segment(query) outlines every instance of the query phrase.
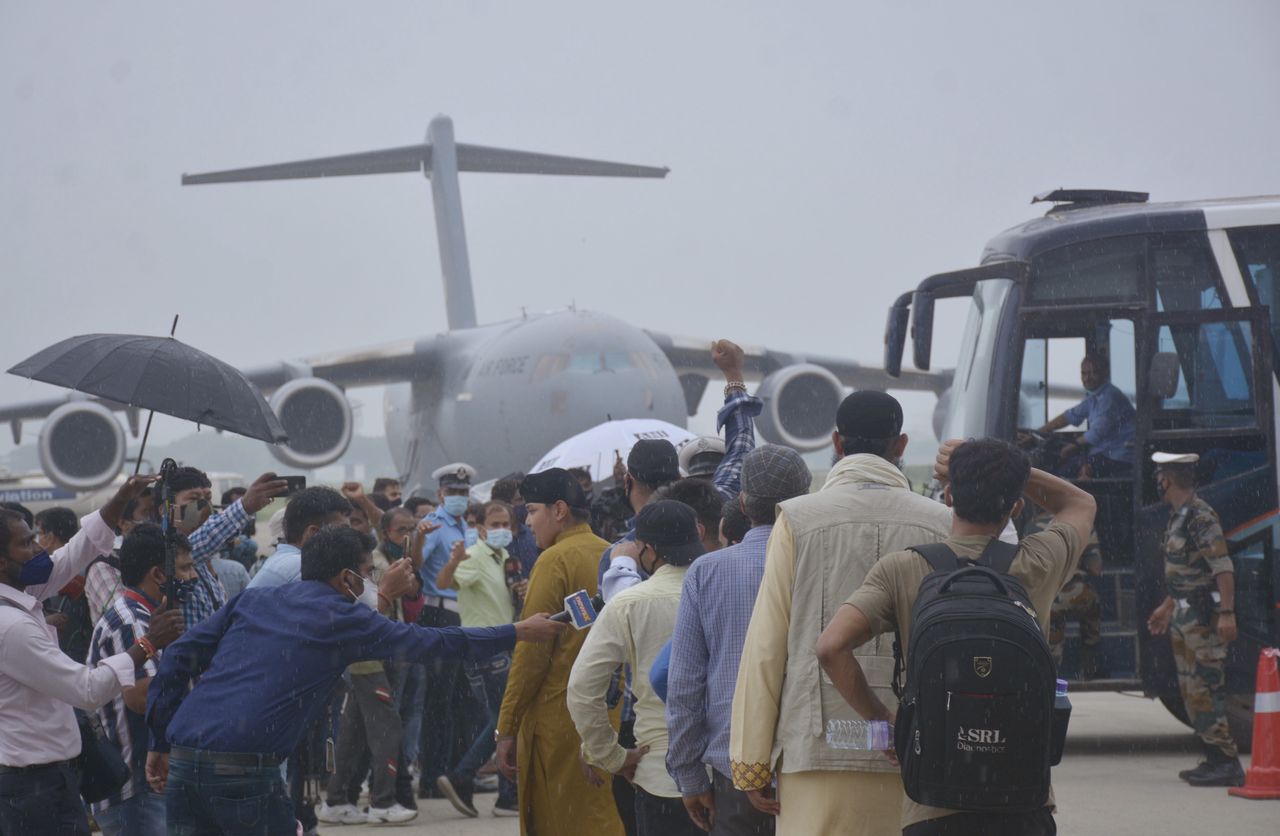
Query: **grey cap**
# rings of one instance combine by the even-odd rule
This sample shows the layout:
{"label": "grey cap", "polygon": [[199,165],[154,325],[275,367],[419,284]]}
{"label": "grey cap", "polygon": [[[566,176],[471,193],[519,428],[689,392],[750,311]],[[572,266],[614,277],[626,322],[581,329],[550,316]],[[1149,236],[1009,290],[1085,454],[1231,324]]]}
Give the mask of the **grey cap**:
{"label": "grey cap", "polygon": [[743,494],[760,499],[783,500],[808,493],[812,479],[812,474],[800,454],[788,447],[772,444],[765,444],[757,447],[744,457],[741,474],[741,490]]}

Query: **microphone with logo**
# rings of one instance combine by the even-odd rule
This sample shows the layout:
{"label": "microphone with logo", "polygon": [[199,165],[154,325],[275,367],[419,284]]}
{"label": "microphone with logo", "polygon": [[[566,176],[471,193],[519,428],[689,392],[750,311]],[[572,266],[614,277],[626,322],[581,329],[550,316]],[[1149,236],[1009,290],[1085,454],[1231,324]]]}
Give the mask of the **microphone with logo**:
{"label": "microphone with logo", "polygon": [[597,618],[599,613],[605,606],[604,599],[599,594],[593,598],[584,589],[564,598],[565,610],[550,617],[551,621],[570,624],[577,630],[582,630],[591,626]]}

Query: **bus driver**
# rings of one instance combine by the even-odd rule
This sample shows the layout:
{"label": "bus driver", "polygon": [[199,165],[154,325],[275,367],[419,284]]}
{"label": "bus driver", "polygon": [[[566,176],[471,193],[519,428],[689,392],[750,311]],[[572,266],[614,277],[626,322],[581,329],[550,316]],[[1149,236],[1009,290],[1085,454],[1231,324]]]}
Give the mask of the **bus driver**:
{"label": "bus driver", "polygon": [[1134,407],[1121,390],[1109,381],[1106,360],[1097,354],[1087,354],[1081,362],[1081,380],[1086,392],[1084,400],[1046,423],[1039,432],[1047,433],[1088,421],[1088,430],[1073,443],[1066,446],[1061,450],[1058,473],[1065,478],[1102,478],[1127,476],[1132,472],[1134,457]]}

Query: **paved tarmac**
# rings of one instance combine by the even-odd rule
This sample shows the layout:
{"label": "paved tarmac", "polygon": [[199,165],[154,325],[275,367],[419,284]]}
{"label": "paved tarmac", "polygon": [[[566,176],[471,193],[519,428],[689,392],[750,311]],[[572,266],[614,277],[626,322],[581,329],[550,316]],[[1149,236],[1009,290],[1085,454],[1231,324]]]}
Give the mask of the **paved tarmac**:
{"label": "paved tarmac", "polygon": [[[1280,834],[1280,801],[1264,802],[1230,798],[1225,789],[1191,788],[1177,778],[1177,771],[1196,765],[1199,750],[1192,734],[1157,702],[1123,694],[1075,694],[1066,757],[1054,771],[1060,833],[1117,836],[1256,836]],[[419,819],[400,827],[321,826],[325,836],[354,836],[384,832],[441,836],[514,836],[520,831],[514,819],[497,819],[489,815],[495,795],[477,795],[478,819],[464,819],[445,801],[421,801]]]}

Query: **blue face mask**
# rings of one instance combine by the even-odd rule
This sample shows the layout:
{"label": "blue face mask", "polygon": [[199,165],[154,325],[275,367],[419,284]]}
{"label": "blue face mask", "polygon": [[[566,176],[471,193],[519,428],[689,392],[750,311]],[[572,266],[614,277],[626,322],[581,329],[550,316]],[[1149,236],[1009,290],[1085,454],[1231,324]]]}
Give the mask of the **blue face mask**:
{"label": "blue face mask", "polygon": [[18,580],[22,586],[35,586],[47,583],[51,575],[54,565],[51,556],[43,549],[21,567]]}
{"label": "blue face mask", "polygon": [[383,542],[382,549],[385,555],[392,560],[400,560],[404,555],[404,549],[403,544],[389,541]]}
{"label": "blue face mask", "polygon": [[527,522],[528,510],[526,505],[522,504],[515,507],[517,524],[520,526],[524,526]]}
{"label": "blue face mask", "polygon": [[500,550],[509,546],[512,541],[512,532],[508,529],[494,528],[487,531],[486,541],[492,548]]}
{"label": "blue face mask", "polygon": [[464,515],[469,504],[469,497],[453,495],[444,497],[442,506],[447,514],[458,519]]}
{"label": "blue face mask", "polygon": [[468,528],[465,537],[465,544],[467,548],[474,546],[478,540],[478,532],[474,529]]}

